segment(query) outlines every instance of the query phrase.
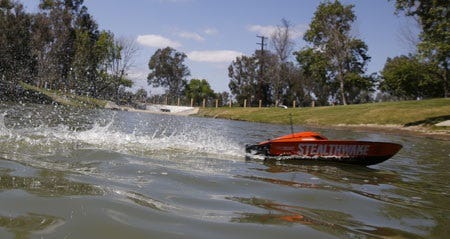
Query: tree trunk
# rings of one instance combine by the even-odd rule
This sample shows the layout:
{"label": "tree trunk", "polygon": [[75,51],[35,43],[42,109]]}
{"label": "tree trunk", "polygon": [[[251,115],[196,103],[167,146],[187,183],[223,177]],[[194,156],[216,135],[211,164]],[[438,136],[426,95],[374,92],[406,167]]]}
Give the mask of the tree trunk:
{"label": "tree trunk", "polygon": [[339,77],[340,79],[339,78],[340,84],[340,90],[342,102],[343,105],[347,105],[347,103],[344,90],[344,79],[341,78],[343,77]]}
{"label": "tree trunk", "polygon": [[443,77],[444,85],[443,84],[444,90],[444,98],[447,98],[449,95],[449,91],[448,86],[449,88],[448,75],[448,64],[446,63],[444,63]]}

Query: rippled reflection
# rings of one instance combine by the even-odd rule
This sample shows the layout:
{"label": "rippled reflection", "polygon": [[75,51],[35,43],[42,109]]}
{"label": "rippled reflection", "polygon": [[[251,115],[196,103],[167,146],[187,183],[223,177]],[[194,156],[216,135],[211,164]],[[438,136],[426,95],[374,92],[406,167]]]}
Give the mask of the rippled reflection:
{"label": "rippled reflection", "polygon": [[38,214],[28,213],[30,214],[15,217],[1,216],[0,214],[0,227],[4,227],[14,235],[16,239],[22,239],[29,238],[31,234],[46,234],[50,233],[58,227],[64,224],[64,220],[63,219],[48,215]]}
{"label": "rippled reflection", "polygon": [[231,222],[246,223],[268,224],[279,225],[291,225],[298,224],[310,226],[320,231],[326,232],[342,238],[364,238],[368,237],[405,238],[423,238],[419,236],[402,230],[385,227],[378,227],[362,223],[353,219],[351,215],[336,211],[314,209],[276,203],[272,201],[258,198],[235,198],[228,198],[231,200],[250,205],[266,210],[266,213],[238,213],[239,217],[232,218]]}
{"label": "rippled reflection", "polygon": [[8,190],[19,189],[27,191],[27,192],[41,196],[51,196],[58,197],[62,196],[85,195],[101,195],[105,192],[98,187],[84,183],[81,183],[70,181],[65,178],[63,173],[53,172],[46,170],[40,171],[38,176],[34,177],[27,177],[13,176],[6,174],[0,175],[0,190]]}

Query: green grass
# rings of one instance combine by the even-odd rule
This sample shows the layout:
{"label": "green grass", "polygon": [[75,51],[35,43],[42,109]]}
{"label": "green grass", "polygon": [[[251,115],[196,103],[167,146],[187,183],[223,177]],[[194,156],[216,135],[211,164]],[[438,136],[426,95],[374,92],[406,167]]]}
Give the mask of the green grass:
{"label": "green grass", "polygon": [[293,124],[300,125],[334,126],[339,125],[365,125],[369,124],[378,125],[390,125],[413,126],[417,125],[424,126],[431,126],[438,122],[450,119],[450,99],[443,99],[436,99],[416,101],[407,101],[393,102],[375,103],[341,106],[294,108],[285,109],[279,108],[251,108],[235,107],[231,108],[227,107],[217,108],[201,108],[198,114],[199,116],[210,117],[224,118],[228,119],[280,124],[290,124],[290,114],[292,114]]}
{"label": "green grass", "polygon": [[73,94],[57,91],[45,89],[34,86],[21,82],[20,85],[26,90],[34,92],[40,94],[44,95],[49,98],[53,101],[63,105],[78,107],[95,108],[102,108],[106,105],[106,101],[93,98],[85,96],[81,96]]}

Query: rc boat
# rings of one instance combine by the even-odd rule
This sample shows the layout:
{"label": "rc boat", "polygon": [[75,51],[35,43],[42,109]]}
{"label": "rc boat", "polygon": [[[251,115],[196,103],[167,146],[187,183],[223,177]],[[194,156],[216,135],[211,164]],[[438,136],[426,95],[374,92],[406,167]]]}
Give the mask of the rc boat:
{"label": "rc boat", "polygon": [[314,132],[298,132],[275,138],[270,140],[264,141],[254,145],[246,145],[246,152],[248,157],[257,156],[262,156],[266,159],[291,160],[334,162],[363,165],[371,165],[380,163],[394,156],[402,147],[400,144],[384,142],[358,141],[346,140],[329,140],[324,136]]}

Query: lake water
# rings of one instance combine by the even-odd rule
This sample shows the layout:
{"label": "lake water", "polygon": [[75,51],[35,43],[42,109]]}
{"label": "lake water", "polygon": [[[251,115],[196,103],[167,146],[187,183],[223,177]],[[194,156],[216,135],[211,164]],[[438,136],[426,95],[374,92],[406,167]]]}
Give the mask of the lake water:
{"label": "lake water", "polygon": [[[349,139],[396,142],[404,146],[397,155],[381,164],[368,167],[341,165],[309,165],[284,162],[268,162],[245,159],[244,145],[289,133],[290,126],[251,123],[215,119],[96,110],[75,110],[57,106],[0,104],[0,238],[259,238],[448,238],[450,234],[450,142],[412,136],[320,129],[321,133],[331,139]],[[296,131],[319,129],[295,126]]]}

